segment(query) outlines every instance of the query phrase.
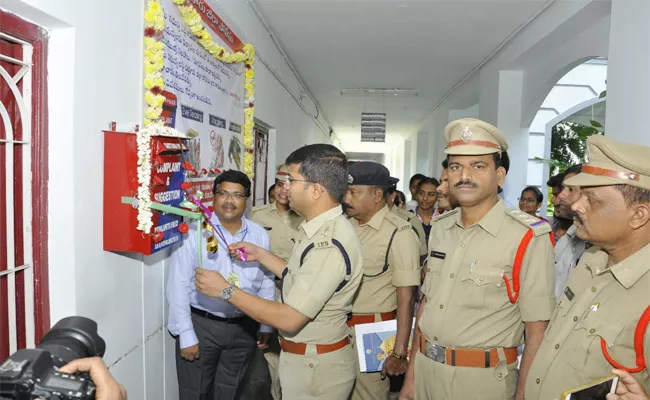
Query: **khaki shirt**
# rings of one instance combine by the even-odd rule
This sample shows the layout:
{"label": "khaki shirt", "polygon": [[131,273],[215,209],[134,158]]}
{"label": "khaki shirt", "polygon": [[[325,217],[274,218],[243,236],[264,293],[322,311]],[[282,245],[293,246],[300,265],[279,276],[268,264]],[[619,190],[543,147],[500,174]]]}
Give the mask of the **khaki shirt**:
{"label": "khaki shirt", "polygon": [[270,239],[270,252],[286,261],[289,259],[299,233],[299,226],[305,219],[293,209],[283,214],[279,212],[275,203],[253,208],[251,215],[251,220],[263,226],[266,230]]}
{"label": "khaki shirt", "polygon": [[404,210],[396,206],[392,206],[391,212],[399,216],[403,219],[410,223],[413,229],[417,236],[419,243],[419,255],[424,257],[427,253],[426,235],[420,221],[414,213]]}
{"label": "khaki shirt", "polygon": [[[348,314],[352,311],[352,301],[361,281],[363,270],[363,260],[360,243],[352,226],[342,212],[342,208],[338,206],[303,224],[296,245],[287,264],[287,272],[283,280],[283,302],[311,319],[304,328],[294,335],[280,330],[281,336],[291,341],[310,344],[329,344],[338,342],[350,334],[350,330],[346,323]],[[343,254],[333,241],[340,243],[346,252],[351,264],[351,274],[346,277],[346,265],[344,261]],[[314,247],[306,253],[301,267],[301,260],[304,250],[313,243]],[[339,292],[335,291],[346,278],[347,282]]]}
{"label": "khaki shirt", "polygon": [[[388,207],[384,206],[366,224],[360,225],[356,219],[350,220],[361,242],[363,257],[363,278],[352,308],[353,313],[368,314],[390,312],[397,309],[397,300],[396,287],[419,286],[420,280],[418,247],[416,235],[409,223],[389,211]],[[382,272],[387,262],[388,266],[386,271]],[[392,242],[388,248],[392,236]]]}
{"label": "khaki shirt", "polygon": [[[554,287],[553,248],[549,238],[550,226],[518,210],[508,209],[501,200],[477,223],[467,228],[462,226],[462,211],[458,209],[442,215],[433,220],[429,243],[430,254],[426,278],[422,290],[426,297],[426,304],[418,326],[429,341],[443,345],[463,348],[474,347],[515,347],[523,343],[524,322],[549,321],[555,306]],[[518,247],[526,232],[532,228],[535,235],[529,243],[521,268],[519,298],[514,304],[510,302],[503,277],[504,273],[512,286],[513,265]]]}
{"label": "khaki shirt", "polygon": [[[613,360],[627,368],[636,368],[636,358],[633,344],[635,331],[638,321],[650,303],[650,244],[621,262],[608,268],[609,255],[595,246],[586,250],[578,266],[570,275],[567,286],[557,305],[541,346],[528,373],[525,396],[527,400],[559,398],[564,391],[610,375],[613,368],[605,358],[601,349],[601,338],[605,340],[608,351]],[[650,364],[650,329],[646,329],[644,341],[644,355],[646,362]],[[650,389],[650,380],[647,369],[634,375],[646,389]]]}

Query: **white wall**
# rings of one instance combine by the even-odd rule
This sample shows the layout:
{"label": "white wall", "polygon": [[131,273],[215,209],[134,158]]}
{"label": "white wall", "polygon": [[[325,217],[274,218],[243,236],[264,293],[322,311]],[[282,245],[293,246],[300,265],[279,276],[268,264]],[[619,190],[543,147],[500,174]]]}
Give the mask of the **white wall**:
{"label": "white wall", "polygon": [[361,142],[358,138],[347,137],[342,141],[341,146],[342,151],[347,152],[379,153],[384,155],[384,166],[389,169],[391,176],[401,178],[397,185],[398,191],[408,187],[408,182],[404,183],[403,177],[404,173],[405,157],[404,158],[405,148],[405,140],[400,137],[393,137],[387,136],[386,142],[382,143],[368,142]]}
{"label": "white wall", "polygon": [[[549,177],[549,168],[547,164],[536,162],[534,157],[548,158],[550,154],[551,138],[546,131],[548,123],[571,108],[588,100],[595,98],[606,89],[607,60],[594,60],[578,65],[560,79],[557,85],[553,87],[545,99],[530,125],[529,134],[528,168],[526,184],[539,186],[545,194],[546,182]],[[540,213],[544,216],[547,210],[543,207]],[[595,116],[588,119],[600,119]],[[583,122],[588,124],[588,120]]]}
{"label": "white wall", "polygon": [[612,139],[629,143],[641,144],[646,146],[650,145],[650,139],[647,133],[647,115],[650,104],[648,93],[650,86],[650,78],[647,73],[650,62],[650,34],[647,29],[650,18],[650,3],[646,1],[628,1],[612,0],[612,12],[610,38],[612,51],[610,55],[610,68],[608,72],[608,107],[606,111],[606,125],[605,130]]}
{"label": "white wall", "polygon": [[[444,156],[445,141],[443,136],[444,126],[452,120],[464,116],[481,118],[496,125],[504,131],[516,156],[505,186],[506,196],[513,205],[528,177],[528,163],[526,157],[528,153],[528,130],[544,99],[556,82],[576,65],[587,59],[599,56],[607,56],[610,6],[608,2],[593,0],[556,1],[534,20],[524,28],[491,59],[453,92],[419,123],[417,132],[427,131],[434,140],[426,140],[429,150],[427,164],[429,173],[439,174],[441,161]],[[509,89],[515,80],[519,81],[513,91]],[[418,166],[426,161],[418,159]]]}
{"label": "white wall", "polygon": [[[132,399],[176,399],[177,395],[173,341],[166,329],[167,314],[164,290],[169,264],[164,253],[149,258],[102,251],[102,232],[103,130],[111,120],[121,124],[135,124],[142,120],[142,51],[144,0],[0,0],[0,6],[50,30],[49,79],[49,217],[50,295],[52,324],[68,315],[84,315],[98,322],[100,335],[107,341],[107,350],[104,358],[116,378],[125,385]],[[271,140],[269,165],[274,166],[300,145],[329,140],[302,110],[262,62],[257,62],[256,105],[257,117],[278,130]],[[245,1],[219,1],[219,10],[245,38],[256,46],[259,53],[298,98],[300,87]],[[316,114],[314,106],[306,99],[304,104]],[[275,171],[268,171],[272,181]]]}
{"label": "white wall", "polygon": [[462,118],[479,118],[478,89],[479,76],[477,73],[443,102],[421,122],[419,133],[425,132],[426,136],[420,135],[414,135],[412,140],[416,142],[414,148],[424,148],[426,151],[411,154],[417,154],[417,162],[411,174],[420,173],[433,177],[439,178],[442,168],[441,164],[445,157],[444,151],[446,144],[444,133],[444,129],[449,122]]}
{"label": "white wall", "polygon": [[[269,165],[274,167],[282,163],[291,152],[301,146],[313,143],[331,143],[334,138],[330,139],[298,105],[290,94],[299,99],[301,90],[300,83],[295,77],[252,8],[248,1],[237,0],[221,0],[213,3],[215,9],[237,33],[241,33],[242,39],[255,45],[258,59],[255,65],[256,77],[256,117],[277,130],[277,137],[271,138],[269,150]],[[321,111],[317,111],[314,102],[307,96],[303,96],[302,105],[311,116],[318,116],[318,124],[324,127],[326,132],[329,128]],[[274,182],[275,170],[269,170],[268,182]],[[290,92],[284,89],[282,83],[289,88]],[[278,76],[279,80],[274,77],[271,70]]]}

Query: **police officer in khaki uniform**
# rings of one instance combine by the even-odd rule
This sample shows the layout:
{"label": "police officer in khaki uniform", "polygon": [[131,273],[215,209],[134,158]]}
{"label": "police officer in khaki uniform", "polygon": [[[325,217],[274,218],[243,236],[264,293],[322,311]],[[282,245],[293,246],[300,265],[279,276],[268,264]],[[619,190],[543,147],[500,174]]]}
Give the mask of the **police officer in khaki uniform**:
{"label": "police officer in khaki uniform", "polygon": [[285,260],[288,260],[295,244],[295,239],[299,233],[299,226],[305,219],[289,206],[288,189],[284,184],[288,175],[289,168],[285,163],[278,168],[276,175],[276,182],[274,191],[276,200],[274,204],[268,204],[253,208],[250,219],[255,222],[263,226],[266,230],[270,239],[270,251],[275,255]]}
{"label": "police officer in khaki uniform", "polygon": [[425,238],[425,233],[421,223],[415,213],[407,211],[394,205],[394,200],[396,193],[396,185],[399,181],[399,179],[394,177],[390,177],[390,181],[391,185],[388,189],[389,197],[386,202],[390,212],[398,216],[409,223],[412,227],[418,239],[419,247],[419,256],[422,257],[421,261],[425,260],[427,252],[427,244]]}
{"label": "police officer in khaki uniform", "polygon": [[353,400],[387,400],[389,396],[390,380],[385,378],[386,374],[393,376],[404,374],[408,365],[408,343],[411,332],[414,300],[414,288],[420,284],[418,240],[411,224],[389,211],[385,201],[387,188],[394,183],[390,179],[388,168],[373,162],[358,162],[348,168],[352,179],[345,197],[345,201],[351,221],[361,242],[363,254],[363,278],[352,307],[352,314],[347,322],[349,326],[397,319],[397,332],[395,345],[393,351],[384,362],[382,372],[370,373],[357,372],[357,379],[352,397]]}
{"label": "police officer in khaki uniform", "polygon": [[[590,137],[587,142],[590,159],[579,174],[566,180],[565,185],[582,186],[582,196],[572,206],[577,236],[593,244],[583,255],[577,267],[572,271],[565,289],[559,300],[543,342],[528,375],[526,387],[526,400],[542,400],[559,398],[563,392],[609,375],[614,367],[630,371],[645,389],[650,390],[650,378],[646,363],[650,362],[650,330],[647,325],[650,320],[650,175],[650,148],[634,144],[620,143],[599,135]],[[635,343],[635,331],[640,340]]]}
{"label": "police officer in khaki uniform", "polygon": [[[505,184],[506,139],[497,128],[481,120],[464,119],[451,122],[445,130],[449,163],[448,181],[451,194],[461,207],[435,218],[430,235],[427,274],[422,290],[424,297],[418,311],[418,318],[412,354],[401,399],[468,399],[497,400],[523,398],[525,378],[554,308],[553,253],[549,225],[518,210],[509,210],[497,196],[498,186]],[[517,372],[517,347],[524,342],[525,331],[526,344],[522,359],[519,380]]]}
{"label": "police officer in khaki uniform", "polygon": [[356,375],[356,355],[351,345],[350,328],[347,324],[347,316],[352,310],[352,301],[361,281],[363,269],[361,246],[353,227],[342,213],[341,203],[348,184],[348,173],[345,155],[332,145],[316,144],[302,147],[291,154],[286,161],[289,166],[289,175],[285,184],[289,191],[290,206],[306,217],[288,262],[249,243],[237,243],[230,246],[231,254],[238,258],[240,250],[245,250],[248,260],[257,261],[283,279],[282,303],[269,302],[250,295],[229,284],[217,272],[197,270],[197,287],[203,294],[227,300],[254,319],[278,328],[281,336],[280,377],[283,397],[290,400],[311,399],[334,400],[347,399],[352,390]]}
{"label": "police officer in khaki uniform", "polygon": [[[300,225],[305,219],[289,206],[288,189],[284,184],[289,172],[289,165],[283,164],[277,169],[273,193],[276,199],[274,203],[253,208],[250,219],[264,227],[270,237],[270,252],[286,261],[289,259],[299,233]],[[282,398],[278,371],[279,365],[280,346],[278,340],[271,340],[268,348],[264,349],[264,356],[268,364],[268,368],[272,386],[271,390],[273,399],[278,400]],[[281,280],[276,277],[276,301],[280,301]]]}

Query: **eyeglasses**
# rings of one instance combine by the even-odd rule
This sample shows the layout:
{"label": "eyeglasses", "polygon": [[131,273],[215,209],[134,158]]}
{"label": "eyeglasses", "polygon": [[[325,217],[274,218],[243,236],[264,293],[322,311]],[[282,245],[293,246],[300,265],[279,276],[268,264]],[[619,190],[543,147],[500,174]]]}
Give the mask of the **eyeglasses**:
{"label": "eyeglasses", "polygon": [[238,192],[231,193],[226,191],[218,190],[215,194],[218,199],[223,200],[224,200],[230,197],[237,201],[240,201],[246,198],[246,196],[244,193]]}
{"label": "eyeglasses", "polygon": [[521,202],[530,204],[534,204],[537,203],[536,199],[530,198],[519,198],[518,200]]}
{"label": "eyeglasses", "polygon": [[302,182],[311,183],[315,183],[315,182],[308,180],[291,178],[290,176],[287,176],[283,182],[283,185],[289,185],[294,182]]}

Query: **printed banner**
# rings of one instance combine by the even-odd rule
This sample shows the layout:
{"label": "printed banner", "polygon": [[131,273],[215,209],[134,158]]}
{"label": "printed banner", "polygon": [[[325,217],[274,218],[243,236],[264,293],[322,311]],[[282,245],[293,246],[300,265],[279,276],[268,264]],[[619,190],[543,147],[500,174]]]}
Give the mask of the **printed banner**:
{"label": "printed banner", "polygon": [[[182,167],[181,159],[188,154],[187,147],[182,143],[178,143],[174,139],[155,137],[152,141],[152,154],[156,161],[152,169],[152,179],[151,192],[153,201],[178,208],[183,199],[181,185],[184,180],[185,171]],[[152,254],[183,240],[178,228],[183,218],[171,213],[155,212],[153,219],[153,233],[160,233],[164,235],[161,241],[153,243]]]}
{"label": "printed banner", "polygon": [[[200,187],[206,195],[204,202],[211,199],[211,183],[217,170],[243,169],[243,147],[242,127],[244,120],[243,64],[226,64],[217,60],[203,48],[189,29],[180,13],[176,4],[171,0],[162,0],[165,17],[165,26],[163,40],[165,44],[163,77],[165,84],[163,114],[165,124],[196,138],[189,143],[189,160],[199,172],[199,176],[190,179],[196,187]],[[241,49],[242,42],[216,13],[210,5],[211,1],[191,0],[194,6],[201,16],[207,29],[211,31],[214,41],[221,46],[226,46],[234,51]]]}

